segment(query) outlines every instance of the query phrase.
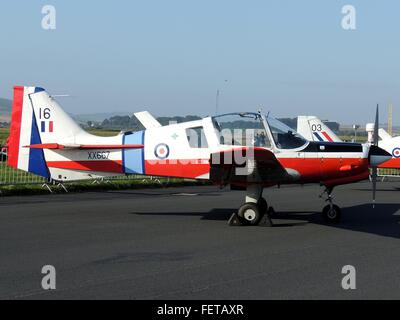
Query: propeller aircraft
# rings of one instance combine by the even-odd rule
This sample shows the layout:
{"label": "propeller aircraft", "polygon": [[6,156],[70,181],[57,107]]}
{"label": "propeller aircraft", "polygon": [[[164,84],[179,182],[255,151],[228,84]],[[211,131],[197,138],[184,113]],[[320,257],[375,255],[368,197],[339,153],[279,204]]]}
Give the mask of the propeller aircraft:
{"label": "propeller aircraft", "polygon": [[332,194],[334,187],[367,179],[370,169],[392,158],[391,154],[372,144],[317,141],[310,141],[270,115],[259,112],[244,112],[205,117],[199,120],[163,126],[147,111],[134,114],[146,129],[135,132],[124,132],[112,137],[99,137],[86,132],[62,109],[55,99],[42,88],[15,86],[14,91],[12,117],[8,147],[8,165],[61,183],[72,181],[119,175],[146,175],[207,180],[217,185],[247,190],[244,202],[230,220],[230,225],[256,225],[261,222],[266,225],[272,225],[267,202],[263,197],[263,188],[282,185],[317,183],[325,187],[328,205],[321,212],[328,222],[340,221],[341,209],[333,203]]}

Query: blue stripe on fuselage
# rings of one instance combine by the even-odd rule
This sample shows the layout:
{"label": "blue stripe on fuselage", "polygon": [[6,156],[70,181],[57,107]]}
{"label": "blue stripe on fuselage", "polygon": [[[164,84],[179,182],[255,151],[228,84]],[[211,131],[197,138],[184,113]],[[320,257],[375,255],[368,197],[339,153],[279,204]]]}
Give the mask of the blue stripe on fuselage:
{"label": "blue stripe on fuselage", "polygon": [[[127,174],[145,174],[144,163],[144,148],[140,149],[123,149],[122,154],[122,160],[124,172]],[[124,135],[123,140],[123,144],[144,144],[144,137],[145,131],[138,131],[140,132],[135,132],[131,134]]]}

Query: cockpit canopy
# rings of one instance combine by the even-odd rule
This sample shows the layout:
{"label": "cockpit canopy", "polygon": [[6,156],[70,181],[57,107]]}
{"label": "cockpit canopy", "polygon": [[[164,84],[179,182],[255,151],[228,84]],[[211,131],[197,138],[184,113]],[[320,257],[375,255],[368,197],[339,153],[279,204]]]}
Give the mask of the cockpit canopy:
{"label": "cockpit canopy", "polygon": [[227,145],[241,146],[264,147],[271,148],[273,144],[277,149],[296,149],[305,145],[308,141],[291,128],[280,121],[268,115],[264,117],[259,113],[232,113],[213,117],[212,120],[215,128],[220,138],[220,144]]}

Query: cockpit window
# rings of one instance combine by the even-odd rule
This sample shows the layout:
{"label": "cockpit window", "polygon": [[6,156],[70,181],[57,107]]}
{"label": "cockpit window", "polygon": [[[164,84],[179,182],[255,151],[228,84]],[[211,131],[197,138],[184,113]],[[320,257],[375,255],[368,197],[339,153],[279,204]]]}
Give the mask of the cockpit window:
{"label": "cockpit window", "polygon": [[283,123],[272,117],[267,116],[266,120],[267,120],[269,126],[275,143],[276,147],[280,149],[292,149],[299,148],[306,144],[307,140],[305,139],[294,130]]}
{"label": "cockpit window", "polygon": [[233,114],[229,114],[213,117],[213,122],[220,140],[220,144],[226,145],[243,146],[271,147],[270,141],[266,132],[260,115],[255,113],[235,113]]}
{"label": "cockpit window", "polygon": [[303,146],[309,142],[305,139],[294,130],[283,123],[268,115],[267,115],[265,119],[270,131],[266,131],[263,119],[259,113],[234,113],[213,117],[212,120],[216,131],[219,136],[220,144],[227,145],[241,146],[264,147],[271,148],[271,139],[273,139],[275,146],[279,149],[295,149]]}

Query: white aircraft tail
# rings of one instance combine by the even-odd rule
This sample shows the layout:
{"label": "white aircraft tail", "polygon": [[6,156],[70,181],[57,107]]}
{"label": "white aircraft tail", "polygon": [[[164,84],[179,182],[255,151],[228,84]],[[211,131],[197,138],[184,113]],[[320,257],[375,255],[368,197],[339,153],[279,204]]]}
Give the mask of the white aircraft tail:
{"label": "white aircraft tail", "polygon": [[14,93],[10,134],[8,142],[8,164],[13,167],[45,177],[50,177],[46,163],[43,148],[46,144],[74,144],[77,134],[87,134],[67,113],[63,111],[56,101],[43,89],[38,87],[29,87],[15,86]]}
{"label": "white aircraft tail", "polygon": [[298,116],[297,123],[297,132],[301,134],[305,138],[310,141],[341,142],[342,140],[318,118],[314,116]]}

